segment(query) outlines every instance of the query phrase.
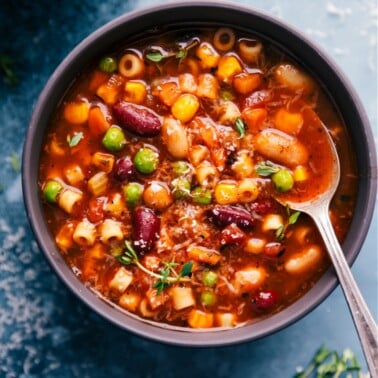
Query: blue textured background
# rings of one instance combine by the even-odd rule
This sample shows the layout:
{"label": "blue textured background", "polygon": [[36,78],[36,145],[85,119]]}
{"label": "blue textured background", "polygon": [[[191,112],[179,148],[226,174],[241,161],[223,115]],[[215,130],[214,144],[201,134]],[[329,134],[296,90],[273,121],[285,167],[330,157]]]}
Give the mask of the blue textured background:
{"label": "blue textured background", "polygon": [[[341,291],[338,287],[324,303],[302,320],[278,333],[257,341],[227,348],[188,349],[163,345],[145,340],[120,330],[93,313],[66,289],[51,270],[37,247],[26,219],[22,199],[20,170],[17,164],[21,158],[23,139],[34,104],[47,79],[69,51],[90,33],[115,17],[129,11],[158,1],[87,0],[55,1],[1,0],[0,5],[0,54],[6,53],[15,60],[13,67],[18,79],[15,87],[9,87],[4,77],[0,76],[0,369],[0,377],[166,377],[291,377],[298,366],[305,365],[322,342],[341,352],[346,347],[351,348],[363,363],[362,351]],[[377,2],[373,0],[319,0],[313,3],[300,0],[250,0],[240,2],[270,13],[287,21],[314,40],[333,57],[350,79],[364,104],[377,139]],[[354,274],[373,314],[377,319],[377,210],[368,237],[353,267]]]}

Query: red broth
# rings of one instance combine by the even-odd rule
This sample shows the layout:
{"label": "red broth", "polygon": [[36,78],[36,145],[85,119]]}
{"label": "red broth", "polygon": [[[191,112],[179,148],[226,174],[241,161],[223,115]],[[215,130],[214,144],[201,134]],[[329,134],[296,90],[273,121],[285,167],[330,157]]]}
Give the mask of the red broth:
{"label": "red broth", "polygon": [[315,80],[298,64],[268,42],[227,28],[209,29],[194,32],[174,31],[137,42],[103,56],[91,67],[85,67],[56,110],[45,140],[40,163],[40,186],[46,221],[61,253],[79,279],[103,296],[126,310],[153,321],[194,328],[231,327],[271,315],[288,306],[312,288],[330,264],[319,232],[310,218],[279,205],[274,198],[278,192],[295,198],[315,196],[329,179],[330,152],[324,147],[325,135],[319,126],[322,121],[331,133],[341,158],[341,182],[330,209],[332,222],[340,242],[345,238],[353,213],[357,187],[355,157],[345,128],[334,107]]}

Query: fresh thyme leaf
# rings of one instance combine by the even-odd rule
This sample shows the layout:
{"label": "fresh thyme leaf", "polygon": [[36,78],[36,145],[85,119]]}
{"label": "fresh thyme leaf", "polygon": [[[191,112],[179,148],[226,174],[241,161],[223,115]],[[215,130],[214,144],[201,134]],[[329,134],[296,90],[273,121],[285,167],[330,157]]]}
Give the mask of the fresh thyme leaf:
{"label": "fresh thyme leaf", "polygon": [[180,274],[179,272],[179,277],[189,276],[191,272],[193,265],[193,261],[188,261],[190,262],[185,263],[181,269]]}
{"label": "fresh thyme leaf", "polygon": [[21,165],[20,162],[19,156],[15,153],[14,153],[9,157],[9,161],[14,172],[18,173],[20,170]]}
{"label": "fresh thyme leaf", "polygon": [[345,349],[341,355],[336,351],[330,351],[326,346],[321,346],[317,351],[307,367],[303,370],[296,373],[292,378],[327,378],[336,377],[361,378],[366,376],[360,372],[361,369],[353,352],[349,349]]}
{"label": "fresh thyme leaf", "polygon": [[284,238],[285,229],[285,225],[281,225],[276,231],[276,239],[281,240]]}
{"label": "fresh thyme leaf", "polygon": [[232,101],[234,99],[234,95],[229,91],[225,90],[223,91],[222,91],[220,95],[223,100],[226,101]]}
{"label": "fresh thyme leaf", "polygon": [[256,173],[261,176],[269,176],[279,171],[280,167],[272,162],[267,160],[267,161],[260,162],[256,167]]}
{"label": "fresh thyme leaf", "polygon": [[159,52],[151,52],[146,54],[146,58],[153,62],[158,63],[164,59],[165,57]]}
{"label": "fresh thyme leaf", "polygon": [[239,116],[236,120],[235,125],[236,130],[241,138],[245,136],[245,125],[241,118]]}
{"label": "fresh thyme leaf", "polygon": [[290,215],[288,221],[288,225],[294,225],[297,221],[301,213],[302,212],[297,211],[296,212]]}
{"label": "fresh thyme leaf", "polygon": [[78,132],[77,134],[76,132],[72,138],[70,135],[67,135],[67,140],[69,147],[73,147],[77,146],[81,139],[84,137],[83,132]]}
{"label": "fresh thyme leaf", "polygon": [[17,81],[16,75],[15,75],[13,70],[12,67],[14,64],[14,60],[9,56],[5,54],[0,54],[0,70],[4,75],[5,76],[7,81],[10,86],[15,85]]}
{"label": "fresh thyme leaf", "polygon": [[183,59],[187,56],[187,52],[189,52],[185,49],[182,49],[174,56],[179,59]]}

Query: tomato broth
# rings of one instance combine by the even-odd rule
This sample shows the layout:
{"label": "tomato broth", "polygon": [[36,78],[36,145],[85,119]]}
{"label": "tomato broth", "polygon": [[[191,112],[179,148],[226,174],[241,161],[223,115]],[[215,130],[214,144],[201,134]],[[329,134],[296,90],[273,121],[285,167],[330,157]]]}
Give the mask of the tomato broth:
{"label": "tomato broth", "polygon": [[357,178],[355,158],[347,132],[340,117],[323,89],[307,71],[280,49],[264,39],[222,26],[218,28],[201,28],[196,31],[175,30],[142,39],[103,55],[89,67],[84,68],[57,108],[46,135],[40,162],[40,190],[46,221],[58,248],[73,271],[82,282],[118,306],[146,319],[190,328],[232,327],[269,316],[288,306],[307,292],[329,267],[326,249],[314,222],[306,215],[282,206],[275,199],[279,193],[296,199],[313,197],[328,184],[332,161],[321,122],[325,124],[334,141],[341,159],[341,182],[330,208],[331,220],[340,241],[345,238],[353,213],[356,198]]}

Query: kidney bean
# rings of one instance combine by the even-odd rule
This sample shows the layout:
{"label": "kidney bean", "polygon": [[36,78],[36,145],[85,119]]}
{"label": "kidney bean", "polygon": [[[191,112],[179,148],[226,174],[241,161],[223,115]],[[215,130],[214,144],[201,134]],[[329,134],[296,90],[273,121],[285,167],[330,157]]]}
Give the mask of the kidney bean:
{"label": "kidney bean", "polygon": [[277,203],[273,200],[270,198],[262,198],[250,203],[246,204],[246,206],[251,213],[255,212],[260,215],[265,215],[269,213],[272,213],[277,207]]}
{"label": "kidney bean", "polygon": [[207,211],[207,215],[210,222],[220,227],[224,227],[234,223],[241,228],[249,228],[253,226],[255,222],[250,213],[246,210],[242,208],[234,206],[217,206]]}
{"label": "kidney bean", "polygon": [[261,291],[251,299],[251,307],[254,312],[261,313],[269,311],[275,306],[277,305],[279,297],[277,293],[275,291],[271,290],[266,290],[268,291]]}
{"label": "kidney bean", "polygon": [[134,211],[133,234],[133,244],[135,249],[140,253],[144,253],[149,251],[153,248],[156,241],[159,235],[160,227],[160,220],[156,214],[150,209],[146,207],[139,207]]}
{"label": "kidney bean", "polygon": [[246,234],[235,224],[229,224],[231,225],[227,226],[222,230],[221,235],[221,244],[224,245],[236,244],[238,245],[244,242]]}
{"label": "kidney bean", "polygon": [[242,109],[247,108],[258,108],[265,107],[266,103],[270,101],[272,96],[271,91],[265,89],[261,89],[263,90],[256,91],[251,94],[245,98],[244,99],[242,103]]}
{"label": "kidney bean", "polygon": [[136,172],[132,161],[127,155],[116,160],[114,170],[114,174],[116,179],[122,182],[128,180],[132,179]]}
{"label": "kidney bean", "polygon": [[88,211],[87,216],[90,222],[95,223],[103,221],[104,217],[104,208],[106,199],[103,197],[95,197],[97,198],[92,198],[89,202],[88,207]]}
{"label": "kidney bean", "polygon": [[126,130],[133,133],[146,137],[152,137],[157,135],[160,133],[162,125],[161,121],[158,115],[151,110],[145,107],[129,103],[125,101],[118,101],[113,107],[113,113],[119,125]]}

